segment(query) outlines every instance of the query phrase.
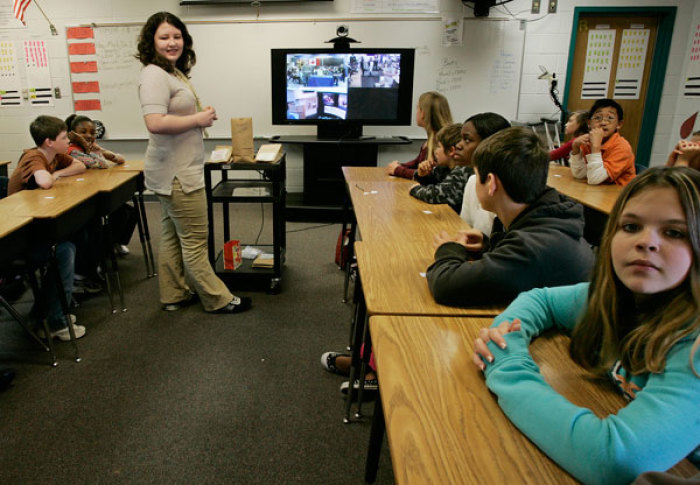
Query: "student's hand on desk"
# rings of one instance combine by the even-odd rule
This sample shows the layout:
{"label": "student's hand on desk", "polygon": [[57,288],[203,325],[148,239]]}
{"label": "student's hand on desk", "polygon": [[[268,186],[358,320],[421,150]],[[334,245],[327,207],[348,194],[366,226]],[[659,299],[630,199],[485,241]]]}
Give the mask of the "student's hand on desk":
{"label": "student's hand on desk", "polygon": [[461,231],[457,234],[457,242],[465,246],[468,251],[473,252],[481,252],[483,249],[483,239],[484,235],[481,231],[472,228],[472,229]]}
{"label": "student's hand on desk", "polygon": [[491,341],[502,349],[506,349],[506,343],[503,335],[511,332],[520,331],[521,327],[521,323],[519,319],[515,319],[511,322],[505,321],[495,327],[483,328],[479,331],[479,337],[475,338],[474,349],[474,353],[472,359],[473,363],[482,371],[486,369],[483,359],[490,363],[494,362],[494,356],[488,348],[487,343]]}
{"label": "student's hand on desk", "polygon": [[434,236],[434,241],[433,245],[435,249],[448,242],[455,242],[465,247],[468,251],[479,252],[483,250],[483,233],[475,229],[471,229],[458,232],[455,236],[451,236],[446,231],[442,231]]}
{"label": "student's hand on desk", "polygon": [[396,170],[399,165],[399,162],[397,161],[391,161],[386,168],[386,170],[388,175],[394,175]]}
{"label": "student's hand on desk", "polygon": [[125,160],[122,155],[107,150],[103,150],[103,155],[109,160],[117,164],[122,164],[126,161]]}
{"label": "student's hand on desk", "polygon": [[417,170],[417,173],[419,177],[425,177],[432,173],[435,163],[428,160],[419,163]]}
{"label": "student's hand on desk", "polygon": [[457,236],[450,236],[446,231],[442,231],[435,235],[434,238],[433,245],[435,249],[448,242],[459,242]]}

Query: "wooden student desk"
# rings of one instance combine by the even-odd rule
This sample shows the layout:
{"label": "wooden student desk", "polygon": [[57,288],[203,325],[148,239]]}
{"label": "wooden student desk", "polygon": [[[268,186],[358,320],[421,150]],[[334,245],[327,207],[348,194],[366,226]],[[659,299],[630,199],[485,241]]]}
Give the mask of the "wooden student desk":
{"label": "wooden student desk", "polygon": [[399,246],[414,242],[432,242],[434,235],[443,230],[452,233],[471,228],[447,204],[428,204],[409,195],[411,184],[390,182],[377,182],[365,181],[361,185],[352,183],[347,186],[361,238],[366,241],[392,242]]}
{"label": "wooden student desk", "polygon": [[586,182],[586,179],[575,179],[569,167],[554,164],[550,164],[548,175],[547,185],[572,198],[578,201],[585,206],[604,214],[609,214],[617,198],[623,187],[613,184],[607,184],[591,185]]}
{"label": "wooden student desk", "polygon": [[137,212],[137,225],[145,263],[147,277],[156,276],[155,259],[153,252],[144,201],[145,180],[144,173],[144,160],[128,160],[121,164],[114,166],[110,170],[114,172],[133,172],[137,174],[137,190],[133,197],[133,202]]}
{"label": "wooden student desk", "polygon": [[397,177],[388,175],[385,167],[366,167],[344,166],[342,169],[346,184],[360,183],[364,181],[377,182],[389,182],[403,184],[412,184],[416,182],[402,177]]}
{"label": "wooden student desk", "polygon": [[[577,483],[573,478],[545,455],[516,428],[501,411],[495,398],[486,387],[482,374],[472,363],[473,343],[481,327],[491,326],[491,319],[381,316],[371,318],[370,322],[381,389],[381,395],[396,483],[469,483],[480,484],[503,483]],[[574,364],[568,356],[567,337],[560,334],[547,334],[533,341],[531,352],[546,380],[559,392],[575,404],[587,407],[602,417],[615,412],[626,404],[624,400],[612,387],[586,377],[587,373]],[[684,476],[690,476],[698,470],[685,460],[672,470]]]}
{"label": "wooden student desk", "polygon": [[54,243],[68,237],[84,226],[92,218],[98,216],[98,206],[90,201],[99,192],[99,188],[93,184],[87,183],[83,173],[75,176],[58,179],[51,189],[23,190],[0,200],[0,213],[31,217],[35,219],[32,225],[33,232],[38,239],[33,240]]}
{"label": "wooden student desk", "polygon": [[108,215],[122,205],[134,195],[138,189],[138,173],[127,171],[114,171],[110,169],[92,169],[85,172],[83,175],[88,184],[93,185],[97,190],[102,215]]}
{"label": "wooden student desk", "polygon": [[[428,287],[424,274],[434,258],[433,236],[443,230],[452,233],[470,228],[447,204],[428,204],[409,195],[409,189],[415,182],[386,175],[384,168],[362,167],[343,167],[347,193],[352,202],[356,223],[363,240],[354,244],[360,276],[356,285],[356,298],[358,302],[353,341],[353,367],[351,371],[351,382],[355,376],[366,315],[391,314],[405,315],[494,316],[503,310],[503,306],[491,306],[463,308],[445,306],[436,303]],[[351,402],[347,399],[345,420],[349,421]],[[357,415],[361,415],[359,399]]]}
{"label": "wooden student desk", "polygon": [[[75,176],[63,178],[56,181],[51,189],[23,190],[0,200],[0,213],[34,218],[29,227],[29,240],[34,244],[44,243],[53,246],[57,243],[66,239],[79,230],[89,221],[98,216],[98,207],[94,200],[99,188],[92,184],[86,183],[81,174]],[[71,339],[75,354],[76,363],[81,360],[77,344],[74,339]],[[62,301],[63,310],[67,313],[68,303],[65,299],[63,292],[59,290],[59,297]],[[51,265],[57,273],[55,258],[52,251]],[[57,276],[56,283],[60,289],[60,280]]]}
{"label": "wooden student desk", "polygon": [[128,160],[121,164],[116,165],[110,169],[116,171],[133,171],[143,173],[144,169],[144,160]]}
{"label": "wooden student desk", "polygon": [[608,216],[623,187],[612,184],[589,185],[585,179],[574,179],[570,168],[550,163],[547,184],[551,187],[579,202],[583,205],[585,222],[584,233],[585,239],[594,246],[598,246],[602,236]]}
{"label": "wooden student desk", "polygon": [[[585,179],[574,179],[570,168],[550,163],[548,176],[547,185],[593,209],[606,214],[610,211],[623,187],[613,184],[589,185]],[[416,182],[406,179],[387,175],[384,168],[370,167],[343,167],[343,172],[348,186],[359,185],[363,190],[372,189],[372,185],[363,186],[361,182],[387,182],[399,185],[407,185],[407,190]]]}
{"label": "wooden student desk", "polygon": [[492,305],[466,308],[441,305],[435,302],[428,286],[425,271],[434,259],[432,245],[424,244],[405,244],[398,246],[391,242],[359,241],[354,244],[366,307],[368,315],[409,315],[432,316],[478,316],[493,317],[499,314],[505,309],[505,305]]}

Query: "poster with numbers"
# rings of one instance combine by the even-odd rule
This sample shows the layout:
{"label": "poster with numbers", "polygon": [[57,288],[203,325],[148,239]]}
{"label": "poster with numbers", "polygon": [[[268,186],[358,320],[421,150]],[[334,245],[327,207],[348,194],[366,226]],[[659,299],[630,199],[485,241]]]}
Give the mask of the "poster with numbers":
{"label": "poster with numbers", "polygon": [[31,40],[29,41],[24,41],[24,55],[27,79],[28,97],[30,105],[35,106],[54,106],[52,92],[51,77],[49,68],[47,47],[45,41],[41,40]]}
{"label": "poster with numbers", "polygon": [[645,62],[650,34],[650,30],[641,28],[623,29],[620,49],[618,59],[614,91],[614,98],[629,99],[639,99],[642,85]]}
{"label": "poster with numbers", "polygon": [[0,106],[21,106],[24,104],[21,92],[21,82],[18,75],[17,55],[14,41],[4,40],[0,42]]}
{"label": "poster with numbers", "polygon": [[689,97],[700,97],[700,22],[694,29],[689,51],[689,56],[684,84],[683,95]]}
{"label": "poster with numbers", "polygon": [[610,79],[613,52],[615,43],[616,31],[611,29],[594,29],[589,31],[581,95],[581,99],[598,99],[607,97],[607,93]]}

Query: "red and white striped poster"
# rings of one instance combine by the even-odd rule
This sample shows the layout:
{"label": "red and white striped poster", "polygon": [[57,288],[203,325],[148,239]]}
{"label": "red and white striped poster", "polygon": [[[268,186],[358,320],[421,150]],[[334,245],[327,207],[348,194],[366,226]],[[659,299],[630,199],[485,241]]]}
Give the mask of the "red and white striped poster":
{"label": "red and white striped poster", "polygon": [[74,108],[74,112],[89,112],[102,110],[102,103],[100,92],[100,85],[96,52],[94,29],[90,27],[67,27],[66,35]]}

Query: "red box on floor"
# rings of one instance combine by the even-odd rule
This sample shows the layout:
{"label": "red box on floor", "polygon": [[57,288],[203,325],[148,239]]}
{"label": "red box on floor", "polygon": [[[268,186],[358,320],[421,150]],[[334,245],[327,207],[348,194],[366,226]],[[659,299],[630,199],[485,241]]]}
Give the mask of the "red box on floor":
{"label": "red box on floor", "polygon": [[237,269],[240,265],[242,261],[240,244],[240,240],[232,240],[225,243],[224,244],[223,254],[224,258],[224,269],[229,270],[233,270]]}

